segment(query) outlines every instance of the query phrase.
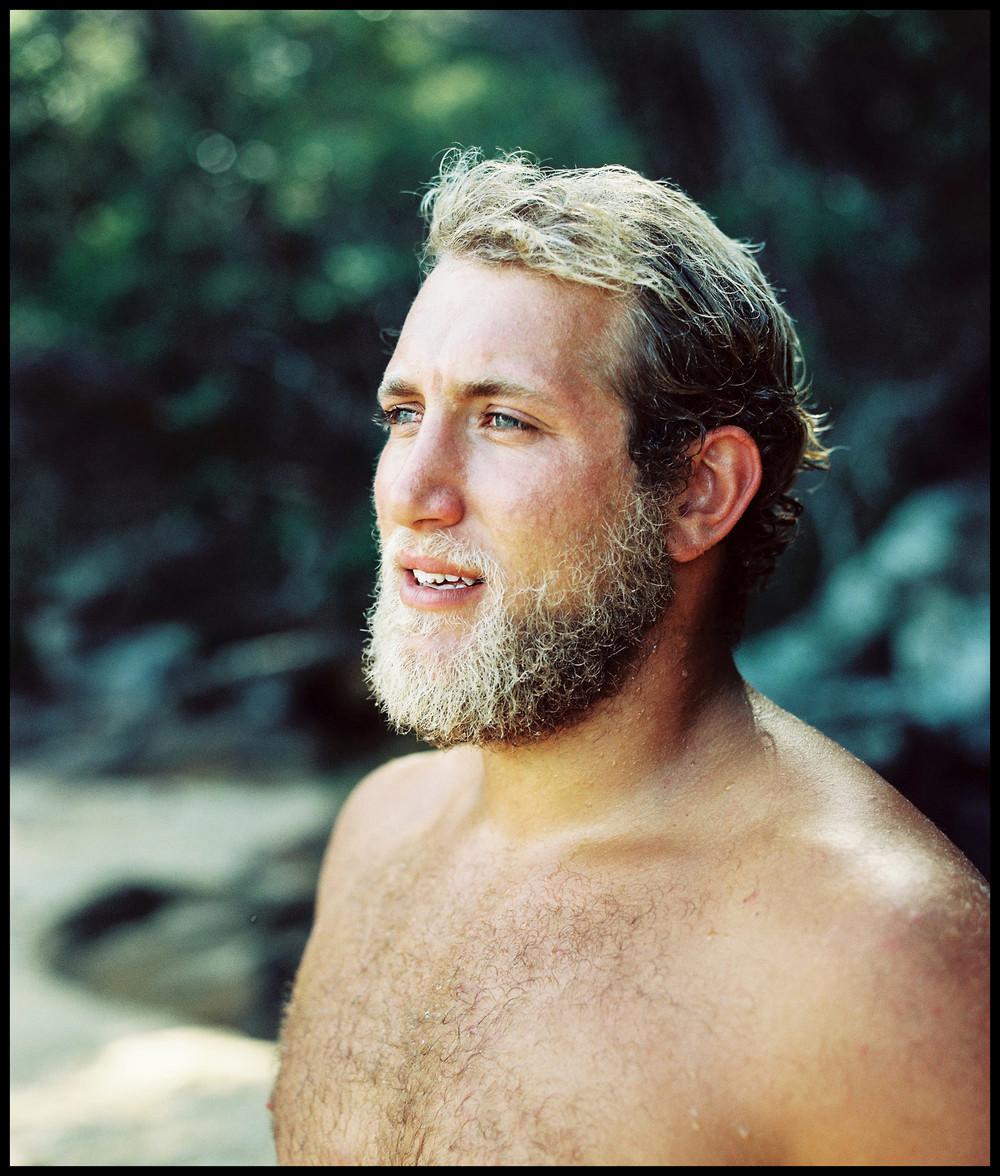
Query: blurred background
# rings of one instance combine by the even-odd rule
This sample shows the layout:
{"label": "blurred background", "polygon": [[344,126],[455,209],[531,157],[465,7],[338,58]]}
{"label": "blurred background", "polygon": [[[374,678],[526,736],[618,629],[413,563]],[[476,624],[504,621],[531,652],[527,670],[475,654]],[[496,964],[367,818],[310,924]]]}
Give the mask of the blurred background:
{"label": "blurred background", "polygon": [[797,321],[835,454],[831,473],[805,478],[802,533],[753,611],[738,663],[749,681],[869,762],[926,813],[988,875],[988,346],[988,13],[973,11],[124,11],[11,11],[12,243],[12,1035],[13,1163],[273,1164],[265,1107],[280,1009],[307,933],[319,854],[342,797],[369,767],[414,744],[387,734],[359,676],[362,627],[376,564],[368,486],[382,435],[371,422],[374,390],[418,283],[418,196],[446,147],[525,148],[555,167],[621,163],[680,184],[734,237],[766,243],[760,262]]}

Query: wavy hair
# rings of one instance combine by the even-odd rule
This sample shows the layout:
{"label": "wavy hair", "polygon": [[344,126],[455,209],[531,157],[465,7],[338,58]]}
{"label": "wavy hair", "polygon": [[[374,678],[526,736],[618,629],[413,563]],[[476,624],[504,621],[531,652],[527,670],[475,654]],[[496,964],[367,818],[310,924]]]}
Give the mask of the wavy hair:
{"label": "wavy hair", "polygon": [[788,492],[799,470],[827,468],[830,450],[821,443],[822,418],[807,408],[808,382],[796,328],[753,257],[758,248],[727,237],[698,205],[670,182],[650,180],[624,166],[561,170],[543,168],[521,152],[484,160],[478,150],[453,150],[445,154],[437,179],[427,188],[420,205],[429,228],[421,259],[425,274],[444,256],[514,264],[570,281],[603,288],[622,299],[624,310],[610,380],[631,413],[629,451],[644,485],[679,494],[690,474],[689,451],[712,429],[725,424],[739,425],[755,440],[761,455],[764,476],[753,501],[725,541],[726,573],[721,578],[721,613],[731,645],[740,640],[750,591],[764,584],[793,536],[803,505]]}

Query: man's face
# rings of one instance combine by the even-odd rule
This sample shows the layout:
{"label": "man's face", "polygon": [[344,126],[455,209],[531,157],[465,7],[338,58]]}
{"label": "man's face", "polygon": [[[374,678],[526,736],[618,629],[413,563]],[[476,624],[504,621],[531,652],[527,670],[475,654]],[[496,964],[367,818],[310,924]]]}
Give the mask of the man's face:
{"label": "man's face", "polygon": [[390,432],[375,475],[375,499],[383,561],[366,667],[376,697],[394,722],[441,746],[457,743],[521,742],[567,725],[612,687],[672,594],[662,503],[637,489],[634,466],[626,453],[628,416],[608,388],[607,367],[620,308],[608,294],[515,268],[447,258],[432,272],[411,308],[379,394]]}

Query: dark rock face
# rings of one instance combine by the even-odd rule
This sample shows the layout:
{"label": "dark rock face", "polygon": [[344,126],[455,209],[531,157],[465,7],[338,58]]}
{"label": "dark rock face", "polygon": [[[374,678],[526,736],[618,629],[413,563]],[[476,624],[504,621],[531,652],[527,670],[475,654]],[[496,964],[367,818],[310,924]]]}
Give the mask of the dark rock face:
{"label": "dark rock face", "polygon": [[61,920],[43,939],[42,949],[52,969],[105,995],[162,1007],[194,1021],[234,1028],[260,1039],[276,1039],[282,1010],[309,933],[316,881],[326,837],[317,837],[253,859],[223,890],[213,892],[130,879],[95,897]]}
{"label": "dark rock face", "polygon": [[152,885],[137,883],[120,886],[82,907],[64,920],[59,928],[68,952],[75,952],[103,935],[150,919],[165,906],[181,897],[183,892]]}

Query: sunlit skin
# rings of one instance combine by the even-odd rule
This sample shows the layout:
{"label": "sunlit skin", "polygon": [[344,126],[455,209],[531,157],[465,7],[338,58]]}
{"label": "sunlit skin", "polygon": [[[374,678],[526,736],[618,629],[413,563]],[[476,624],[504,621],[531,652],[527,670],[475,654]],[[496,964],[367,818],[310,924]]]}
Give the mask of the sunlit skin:
{"label": "sunlit skin", "polygon": [[[590,541],[636,475],[626,450],[628,423],[622,403],[607,390],[606,359],[621,308],[605,294],[521,270],[451,260],[435,269],[414,304],[381,384],[380,402],[392,429],[374,479],[377,516],[383,543],[401,528],[418,544],[422,532],[443,529],[491,553],[514,582],[536,579],[561,551],[587,560]],[[718,429],[700,455],[687,509],[670,545],[677,567],[677,598],[652,656],[641,666],[625,693],[596,708],[583,724],[529,749],[483,751],[483,800],[495,822],[530,839],[607,813],[621,822],[628,804],[644,805],[647,786],[659,796],[662,771],[682,744],[688,753],[702,724],[706,742],[751,720],[731,658],[705,619],[710,603],[709,586],[718,566],[710,551],[732,527],[760,482],[759,454],[741,429]],[[474,610],[477,589],[446,594],[430,589],[415,590],[401,569],[400,587],[415,608]],[[446,629],[433,639],[437,647],[461,641],[462,629]],[[625,720],[632,734],[627,752],[611,737]],[[579,804],[581,780],[586,788],[587,809]]]}
{"label": "sunlit skin", "polygon": [[[364,778],[343,806],[323,865],[313,928],[287,1013],[273,1107],[278,1160],[292,1164],[581,1165],[981,1164],[988,1161],[988,909],[983,880],[946,839],[875,772],[743,683],[715,622],[714,602],[726,538],[759,487],[757,445],[739,428],[709,432],[664,537],[675,566],[676,594],[621,691],[596,703],[579,722],[528,745],[455,748],[398,758]],[[457,574],[480,572],[419,559],[425,536],[443,530],[496,560],[510,586],[533,581],[568,553],[584,561],[635,477],[626,449],[627,416],[611,392],[607,366],[621,306],[607,294],[514,268],[446,258],[424,283],[407,319],[379,391],[390,429],[374,483],[380,535],[405,553],[388,586],[410,611],[443,620],[416,640],[429,656],[461,658],[463,636],[483,598],[484,586],[421,587],[409,569]]]}
{"label": "sunlit skin", "polygon": [[[553,300],[554,280],[543,281],[526,274],[453,261],[437,268],[414,304],[384,378],[378,399],[390,417],[391,431],[374,479],[378,522],[383,541],[400,528],[418,540],[423,533],[441,529],[489,551],[512,577],[526,581],[548,567],[544,547],[570,545],[595,531],[610,495],[621,495],[628,472],[622,459],[626,426],[624,410],[597,382],[599,337],[606,309],[599,298]],[[414,607],[468,608],[472,601],[432,593]],[[469,298],[468,282],[482,285],[481,297]]]}

